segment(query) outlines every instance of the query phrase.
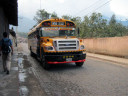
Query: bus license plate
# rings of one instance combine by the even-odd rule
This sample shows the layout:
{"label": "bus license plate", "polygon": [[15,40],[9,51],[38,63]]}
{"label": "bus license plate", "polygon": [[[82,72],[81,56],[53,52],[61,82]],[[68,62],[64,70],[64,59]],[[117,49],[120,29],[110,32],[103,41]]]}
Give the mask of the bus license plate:
{"label": "bus license plate", "polygon": [[72,58],[66,58],[66,61],[72,61]]}

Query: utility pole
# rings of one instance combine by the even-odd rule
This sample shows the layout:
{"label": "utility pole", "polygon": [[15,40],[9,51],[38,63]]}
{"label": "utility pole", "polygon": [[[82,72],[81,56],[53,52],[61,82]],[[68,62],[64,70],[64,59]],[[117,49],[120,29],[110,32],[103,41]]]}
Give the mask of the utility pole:
{"label": "utility pole", "polygon": [[41,9],[41,0],[40,1],[40,11]]}

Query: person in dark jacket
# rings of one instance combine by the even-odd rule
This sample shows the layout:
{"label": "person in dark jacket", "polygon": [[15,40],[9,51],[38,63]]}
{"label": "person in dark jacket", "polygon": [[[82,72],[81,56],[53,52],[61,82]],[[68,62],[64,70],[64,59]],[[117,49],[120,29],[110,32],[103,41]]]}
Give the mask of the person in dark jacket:
{"label": "person in dark jacket", "polygon": [[13,55],[13,49],[12,42],[8,37],[8,36],[7,32],[4,32],[3,35],[4,38],[0,41],[0,50],[2,53],[2,57],[3,65],[4,73],[5,71],[8,75],[10,73],[11,63],[11,55]]}

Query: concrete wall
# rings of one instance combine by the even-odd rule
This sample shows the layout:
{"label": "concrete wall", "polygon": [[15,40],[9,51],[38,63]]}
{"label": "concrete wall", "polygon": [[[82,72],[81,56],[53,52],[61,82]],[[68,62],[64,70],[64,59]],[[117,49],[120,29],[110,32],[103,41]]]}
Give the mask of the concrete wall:
{"label": "concrete wall", "polygon": [[1,40],[3,36],[3,32],[5,32],[5,31],[9,33],[9,26],[8,19],[6,17],[2,7],[0,7],[0,40]]}
{"label": "concrete wall", "polygon": [[96,53],[105,54],[109,55],[120,56],[128,58],[128,36],[124,36],[126,37],[117,37],[103,38],[86,39],[83,39],[83,41],[85,45],[88,52]]}

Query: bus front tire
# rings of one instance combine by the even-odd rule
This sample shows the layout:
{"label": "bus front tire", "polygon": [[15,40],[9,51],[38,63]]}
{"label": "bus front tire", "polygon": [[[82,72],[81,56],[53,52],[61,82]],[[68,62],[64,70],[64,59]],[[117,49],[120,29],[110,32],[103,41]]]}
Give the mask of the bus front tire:
{"label": "bus front tire", "polygon": [[30,46],[30,54],[33,58],[34,56],[34,52],[33,54],[32,50]]}
{"label": "bus front tire", "polygon": [[83,66],[84,62],[76,62],[76,64],[75,62],[76,66],[80,67]]}
{"label": "bus front tire", "polygon": [[50,65],[45,61],[45,58],[44,55],[41,61],[43,68],[46,70],[50,69]]}
{"label": "bus front tire", "polygon": [[45,62],[43,64],[43,68],[47,70],[51,69],[50,68],[50,65]]}

